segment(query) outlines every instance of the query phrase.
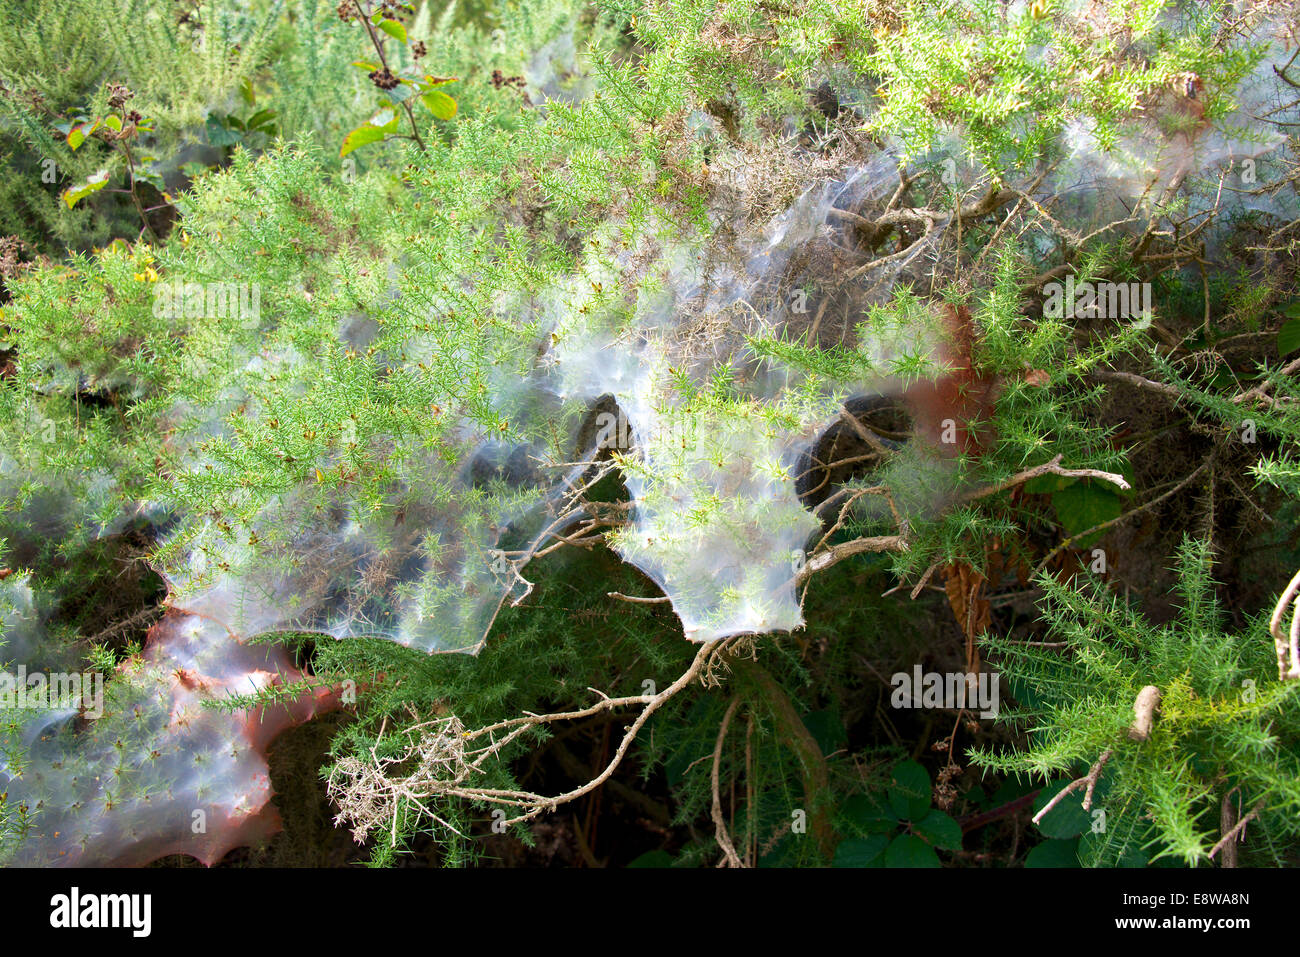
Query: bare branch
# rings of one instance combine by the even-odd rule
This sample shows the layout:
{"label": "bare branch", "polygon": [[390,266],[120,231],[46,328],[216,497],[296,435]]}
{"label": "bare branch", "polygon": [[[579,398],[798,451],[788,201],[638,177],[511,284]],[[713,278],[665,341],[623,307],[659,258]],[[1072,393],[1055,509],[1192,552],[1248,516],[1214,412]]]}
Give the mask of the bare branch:
{"label": "bare branch", "polygon": [[1093,370],[1092,375],[1096,378],[1104,381],[1121,382],[1144,390],[1178,399],[1183,394],[1174,386],[1152,380],[1136,374],[1121,371],[1101,370]]}
{"label": "bare branch", "polygon": [[[584,796],[605,783],[621,763],[635,738],[655,711],[698,678],[708,676],[712,660],[732,647],[733,640],[702,644],[688,668],[668,687],[656,694],[612,698],[597,691],[600,701],[585,709],[542,715],[528,714],[467,732],[455,715],[415,724],[403,730],[408,742],[396,757],[378,755],[378,739],[368,762],[351,755],[337,763],[328,781],[328,792],[339,808],[338,822],[352,821],[354,837],[362,842],[375,826],[386,823],[394,844],[403,805],[414,806],[445,828],[455,830],[422,803],[433,797],[454,797],[518,809],[519,813],[503,821],[506,825],[523,822]],[[532,728],[563,721],[572,721],[631,705],[642,706],[606,767],[588,782],[564,794],[547,796],[528,791],[478,787],[471,782],[488,758],[499,755],[507,745]],[[404,774],[392,773],[413,763],[415,769]],[[487,743],[475,749],[474,742],[485,739]]]}
{"label": "bare branch", "polygon": [[1209,856],[1212,860],[1218,852],[1231,842],[1235,840],[1248,823],[1256,818],[1264,805],[1264,800],[1262,799],[1227,833],[1221,839],[1209,852]]}
{"label": "bare branch", "polygon": [[712,808],[711,812],[715,827],[716,838],[724,854],[726,866],[739,868],[744,866],[736,851],[727,828],[723,814],[720,793],[720,766],[723,746],[729,726],[741,700],[739,696],[733,696],[720,724],[713,754],[711,774]]}
{"label": "bare branch", "polygon": [[1086,786],[1085,798],[1082,806],[1085,811],[1090,810],[1094,790],[1102,770],[1113,754],[1112,749],[1107,749],[1092,767],[1087,775],[1073,781],[1056,794],[1031,820],[1037,826],[1049,812],[1069,794],[1078,789]]}
{"label": "bare branch", "polygon": [[625,595],[616,591],[611,592],[607,592],[607,596],[613,598],[624,601],[634,603],[654,604],[659,603],[670,602],[671,598],[667,596],[641,597]]}
{"label": "bare branch", "polygon": [[970,491],[962,496],[962,501],[970,501],[992,495],[1023,484],[1032,479],[1043,475],[1050,474],[1071,478],[1084,478],[1097,479],[1115,485],[1122,490],[1130,490],[1131,486],[1121,475],[1093,469],[1067,469],[1060,466],[1064,455],[1057,455],[1051,461],[1021,472],[993,486]]}
{"label": "bare branch", "polygon": [[909,546],[901,535],[888,535],[857,538],[837,545],[812,557],[795,577],[796,583],[801,584],[814,574],[824,570],[853,555],[872,552],[907,551]]}
{"label": "bare branch", "polygon": [[[1274,638],[1279,671],[1279,679],[1283,681],[1300,679],[1300,572],[1296,572],[1277,603],[1270,620],[1270,632]],[[1293,611],[1289,631],[1283,631],[1283,620],[1289,607]]]}

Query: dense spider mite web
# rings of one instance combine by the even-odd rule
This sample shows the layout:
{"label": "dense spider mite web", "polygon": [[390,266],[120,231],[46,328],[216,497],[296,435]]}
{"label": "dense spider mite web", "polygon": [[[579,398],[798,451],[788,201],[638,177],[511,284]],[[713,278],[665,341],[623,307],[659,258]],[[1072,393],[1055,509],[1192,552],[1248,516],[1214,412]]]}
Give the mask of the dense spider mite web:
{"label": "dense spider mite web", "polygon": [[[249,640],[278,631],[380,637],[429,653],[478,650],[503,604],[527,598],[529,560],[594,513],[584,494],[606,474],[622,480],[627,503],[608,544],[661,588],[691,641],[793,629],[803,624],[799,591],[808,554],[825,525],[831,470],[817,470],[819,442],[852,401],[903,394],[917,375],[943,375],[950,333],[930,307],[881,308],[938,270],[957,230],[952,206],[912,211],[907,242],[876,249],[857,229],[895,199],[901,176],[931,168],[962,195],[989,189],[990,172],[973,165],[956,130],[942,149],[910,159],[888,142],[872,155],[794,156],[807,187],[783,210],[750,205],[761,172],[741,161],[717,163],[712,238],[691,237],[665,225],[623,243],[619,221],[595,231],[581,271],[549,289],[494,292],[499,315],[537,334],[492,343],[476,355],[432,324],[394,350],[377,315],[351,312],[321,331],[380,370],[394,389],[415,391],[413,418],[473,404],[476,412],[445,423],[437,443],[410,440],[420,429],[368,430],[346,420],[330,424],[338,440],[311,462],[302,482],[271,490],[223,484],[222,506],[250,518],[239,523],[188,508],[187,498],[136,503],[127,515],[105,515],[113,478],[43,476],[0,454],[0,493],[33,481],[45,490],[3,521],[11,548],[39,538],[109,535],[131,521],[153,522],[164,541],[156,560],[167,584],[169,612],[151,629],[145,651],[111,676],[101,717],[89,718],[83,702],[56,702],[37,713],[7,711],[4,814],[28,830],[12,857],[18,863],[141,863],[179,851],[210,861],[277,828],[264,752],[276,732],[337,704],[337,689],[311,688],[281,649]],[[1237,112],[1211,125],[1196,114],[1194,85],[1138,122],[1107,150],[1082,126],[1065,130],[1058,159],[1045,174],[1001,184],[1024,198],[1021,242],[1047,256],[1063,226],[1082,234],[1104,222],[1139,229],[1133,211],[1177,186],[1190,204],[1183,214],[1219,216],[1205,238],[1212,253],[1238,215],[1295,216],[1294,201],[1280,192],[1222,190],[1222,170],[1246,162],[1260,184],[1279,176],[1278,136],[1246,134],[1252,116],[1297,119],[1273,66],[1287,61],[1280,40],[1239,92]],[[282,337],[274,299],[266,295],[260,316],[226,340],[189,343],[189,370],[211,401],[174,407],[167,418],[170,449],[188,476],[219,475],[232,467],[218,449],[260,417],[266,381],[309,406],[334,407],[346,379],[327,377]],[[932,442],[935,422],[914,422],[888,444],[893,455],[871,476],[903,518],[940,507],[957,481],[953,454]],[[21,574],[0,582],[1,656],[13,667],[73,667],[52,653],[46,613]],[[396,316],[434,317],[448,304],[420,289],[420,263],[394,263],[383,309]],[[203,701],[294,685],[284,705],[232,712],[203,707]],[[464,393],[418,391],[424,370],[463,370]],[[849,357],[832,371],[798,360],[800,341]],[[383,466],[376,482],[350,482],[347,463],[358,453]],[[534,61],[534,86],[546,89],[546,65],[573,47],[560,41]],[[716,136],[716,120],[701,113],[690,118],[696,136]],[[867,99],[837,77],[841,104]],[[584,96],[584,83],[570,82],[552,95]],[[295,453],[272,435],[268,443],[282,458]],[[881,497],[861,507],[886,515]]]}

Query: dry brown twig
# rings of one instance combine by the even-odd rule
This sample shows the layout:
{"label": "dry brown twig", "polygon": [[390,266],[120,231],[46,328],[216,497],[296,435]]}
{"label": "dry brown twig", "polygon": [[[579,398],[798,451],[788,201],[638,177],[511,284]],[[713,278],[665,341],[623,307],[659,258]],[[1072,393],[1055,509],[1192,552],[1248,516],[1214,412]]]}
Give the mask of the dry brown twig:
{"label": "dry brown twig", "polygon": [[834,546],[813,556],[807,562],[795,577],[796,584],[801,584],[809,579],[814,574],[824,570],[853,555],[871,552],[905,551],[910,547],[902,535],[888,535],[857,538]]}
{"label": "dry brown twig", "polygon": [[1039,562],[1030,575],[1031,580],[1041,575],[1054,558],[1074,543],[1150,509],[1172,496],[1195,479],[1202,472],[1211,466],[1214,460],[1213,456],[1168,490],[1144,503],[1129,510],[1116,517],[1084,530],[1066,539],[1060,543]]}
{"label": "dry brown twig", "polygon": [[[1270,620],[1270,632],[1274,639],[1279,671],[1279,679],[1283,681],[1300,679],[1300,572],[1296,572],[1277,603]],[[1288,609],[1292,612],[1289,628],[1284,629],[1284,622]]]}
{"label": "dry brown twig", "polygon": [[[1123,490],[1130,490],[1130,485],[1121,475],[1094,469],[1068,469],[1060,466],[1064,456],[1058,455],[1049,461],[1021,472],[993,485],[969,491],[960,497],[963,502],[984,498],[1021,485],[1036,477],[1049,474],[1072,478],[1089,478],[1108,482]],[[810,558],[797,578],[801,584],[813,574],[831,566],[848,557],[865,552],[905,551],[909,548],[903,525],[901,534],[855,539],[835,546]],[[912,600],[918,596],[942,562],[931,565],[911,592]],[[842,513],[836,527],[842,524],[844,517]],[[875,489],[860,490],[865,494]]]}
{"label": "dry brown twig", "polygon": [[[1099,757],[1087,774],[1071,782],[1059,791],[1032,819],[1033,824],[1040,824],[1043,818],[1069,794],[1081,788],[1086,788],[1081,808],[1086,812],[1091,810],[1094,792],[1103,769],[1115,752],[1108,747]],[[1136,741],[1146,741],[1149,737],[1154,719],[1162,694],[1158,687],[1149,684],[1139,691],[1134,703],[1134,720],[1127,733],[1130,739]]]}
{"label": "dry brown twig", "polygon": [[658,596],[643,597],[637,596],[629,596],[616,591],[606,592],[608,597],[632,603],[653,604],[671,602],[671,597],[662,595]]}
{"label": "dry brown twig", "polygon": [[1048,462],[1023,471],[1003,481],[991,486],[970,491],[962,496],[962,501],[970,501],[992,495],[1023,484],[1034,478],[1049,474],[1070,478],[1087,478],[1105,481],[1127,492],[1131,487],[1121,475],[1094,469],[1068,469],[1061,466],[1063,455],[1058,455]]}
{"label": "dry brown twig", "polygon": [[[1276,382],[1276,378],[1269,377],[1251,389],[1232,397],[1229,401],[1235,404],[1241,404],[1253,399],[1259,399],[1269,406],[1278,405],[1278,400],[1267,394]],[[1282,367],[1275,375],[1279,376],[1290,376],[1300,370],[1300,359],[1296,359]]]}
{"label": "dry brown twig", "polygon": [[1181,398],[1182,394],[1176,387],[1135,374],[1121,371],[1103,370],[1092,370],[1093,377],[1103,381],[1121,382],[1143,390],[1152,392],[1176,399]]}
{"label": "dry brown twig", "polygon": [[[521,823],[580,798],[599,787],[614,774],[646,721],[665,703],[698,679],[705,684],[718,681],[715,670],[721,657],[744,647],[744,636],[702,645],[687,669],[668,687],[657,693],[612,698],[593,688],[600,700],[588,708],[544,715],[528,714],[467,732],[455,714],[415,724],[403,730],[407,742],[392,756],[378,754],[383,726],[367,760],[351,755],[337,762],[329,777],[327,791],[339,810],[335,823],[351,823],[354,836],[360,843],[377,827],[386,826],[394,843],[403,806],[416,807],[435,823],[455,833],[460,833],[425,804],[433,798],[457,798],[517,809],[520,813],[498,821],[498,827]],[[584,785],[554,797],[521,790],[478,787],[473,780],[485,772],[484,764],[525,733],[540,726],[578,720],[615,709],[639,705],[641,709],[628,727],[608,765]]]}
{"label": "dry brown twig", "polygon": [[733,697],[721,721],[712,757],[711,780],[712,803],[711,814],[715,827],[715,836],[724,855],[722,866],[739,868],[745,866],[736,851],[724,818],[720,793],[720,769],[723,746],[732,719],[740,703],[739,695]]}
{"label": "dry brown twig", "polygon": [[1081,787],[1087,786],[1082,806],[1084,811],[1091,810],[1092,798],[1102,770],[1113,754],[1112,749],[1107,749],[1093,765],[1088,774],[1073,781],[1056,794],[1032,819],[1033,824],[1040,824],[1043,818],[1069,794]]}

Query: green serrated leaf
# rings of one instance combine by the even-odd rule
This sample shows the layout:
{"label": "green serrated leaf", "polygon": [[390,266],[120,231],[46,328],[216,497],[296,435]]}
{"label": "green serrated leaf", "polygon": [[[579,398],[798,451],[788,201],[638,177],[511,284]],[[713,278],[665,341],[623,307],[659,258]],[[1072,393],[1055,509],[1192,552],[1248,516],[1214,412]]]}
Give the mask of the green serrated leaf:
{"label": "green serrated leaf", "polygon": [[887,847],[885,853],[885,867],[890,868],[940,868],[941,863],[933,848],[921,839],[911,834],[903,834],[894,839]]}
{"label": "green serrated leaf", "polygon": [[415,87],[408,81],[402,81],[399,85],[386,92],[392,103],[399,104],[410,98],[416,91]]}
{"label": "green serrated leaf", "polygon": [[[1118,494],[1108,485],[1081,479],[1052,494],[1052,503],[1060,524],[1068,536],[1074,536],[1095,526],[1118,517],[1122,511],[1122,505]],[[1091,536],[1089,540],[1075,543],[1079,547],[1085,547],[1092,542]]]}
{"label": "green serrated leaf", "polygon": [[161,175],[152,170],[143,170],[137,170],[136,175],[137,180],[150,183],[161,193],[165,195],[165,191],[166,187],[165,182]]}
{"label": "green serrated leaf", "polygon": [[1025,868],[1080,868],[1078,853],[1078,838],[1067,840],[1048,840],[1034,847],[1026,857],[1024,864]]}
{"label": "green serrated leaf", "polygon": [[237,144],[240,138],[236,132],[229,128],[227,124],[213,116],[209,116],[205,125],[209,144],[215,147],[225,147]]}
{"label": "green serrated leaf", "polygon": [[407,32],[404,26],[396,20],[382,19],[377,24],[378,28],[390,36],[402,43],[407,43]]}
{"label": "green serrated leaf", "polygon": [[840,842],[835,851],[832,866],[840,868],[858,868],[883,866],[883,855],[891,840],[887,835],[880,834],[862,838],[851,838]]}
{"label": "green serrated leaf", "polygon": [[101,190],[106,184],[109,178],[109,170],[104,170],[88,177],[83,184],[70,188],[64,192],[63,199],[70,210],[76,203],[95,192]]}
{"label": "green serrated leaf", "polygon": [[912,825],[913,832],[935,847],[947,850],[959,850],[962,842],[962,831],[957,821],[940,809],[933,809],[925,817]]}
{"label": "green serrated leaf", "polygon": [[371,143],[381,141],[398,129],[398,118],[397,111],[391,107],[384,107],[373,115],[369,120],[349,133],[342,145],[340,157],[345,156],[361,146]]}
{"label": "green serrated leaf", "polygon": [[437,90],[432,90],[421,95],[420,99],[436,118],[444,121],[452,119],[456,114],[458,107],[456,101],[448,95]]}
{"label": "green serrated leaf", "polygon": [[1279,356],[1285,356],[1300,348],[1300,318],[1294,318],[1285,323],[1278,332],[1277,345]]}
{"label": "green serrated leaf", "polygon": [[887,805],[883,797],[876,793],[862,795],[855,795],[847,799],[842,806],[841,813],[849,827],[863,833],[871,834],[891,832],[897,828],[899,820]]}

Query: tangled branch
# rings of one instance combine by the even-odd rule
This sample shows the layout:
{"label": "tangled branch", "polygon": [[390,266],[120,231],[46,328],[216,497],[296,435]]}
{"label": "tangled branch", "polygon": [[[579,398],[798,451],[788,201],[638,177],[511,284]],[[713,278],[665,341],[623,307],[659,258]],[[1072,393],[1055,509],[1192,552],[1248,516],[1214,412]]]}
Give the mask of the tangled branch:
{"label": "tangled branch", "polygon": [[[407,740],[395,755],[379,755],[383,727],[367,759],[351,755],[337,762],[329,775],[327,793],[339,809],[336,824],[350,823],[355,840],[362,843],[374,829],[385,826],[394,845],[403,808],[415,807],[446,830],[461,833],[427,806],[434,799],[457,798],[515,809],[517,813],[501,822],[505,825],[519,824],[580,798],[599,787],[613,775],[646,722],[663,705],[698,679],[709,684],[718,659],[744,638],[702,644],[688,668],[669,686],[658,693],[612,698],[593,688],[600,700],[588,708],[551,714],[528,714],[469,731],[455,714],[415,724],[403,730]],[[586,718],[601,713],[632,706],[641,706],[606,768],[582,786],[553,797],[528,791],[482,787],[475,782],[486,772],[485,764],[518,738],[536,727]]]}

